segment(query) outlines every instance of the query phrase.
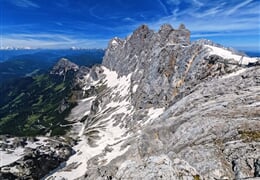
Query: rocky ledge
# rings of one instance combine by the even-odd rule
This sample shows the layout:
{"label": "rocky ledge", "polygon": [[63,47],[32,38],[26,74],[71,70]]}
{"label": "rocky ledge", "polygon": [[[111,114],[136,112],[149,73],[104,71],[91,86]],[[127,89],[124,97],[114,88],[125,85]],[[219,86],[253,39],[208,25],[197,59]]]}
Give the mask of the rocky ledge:
{"label": "rocky ledge", "polygon": [[[111,40],[102,63],[90,69],[83,67],[72,69],[75,73],[75,85],[78,99],[77,106],[72,109],[67,119],[72,127],[66,136],[79,141],[73,147],[73,151],[68,146],[59,145],[62,151],[61,156],[51,149],[49,154],[53,154],[50,158],[53,163],[53,156],[58,163],[74,152],[76,152],[58,168],[47,175],[45,179],[83,179],[96,180],[119,179],[123,180],[154,179],[247,179],[260,177],[260,75],[259,58],[251,58],[245,55],[206,40],[190,42],[190,32],[182,24],[176,30],[170,25],[163,25],[157,33],[146,26],[142,25],[126,39],[115,38]],[[6,168],[12,175],[17,176],[9,164],[1,169]],[[41,157],[46,156],[36,151],[37,156]],[[25,167],[24,163],[19,163],[17,167]],[[31,153],[31,158],[36,153]],[[19,160],[12,164],[16,164]]]}
{"label": "rocky ledge", "polygon": [[38,179],[42,178],[47,174],[56,168],[60,166],[62,162],[66,161],[71,155],[75,153],[69,144],[65,143],[65,139],[55,138],[48,138],[44,137],[32,138],[33,137],[28,138],[8,137],[2,136],[0,145],[1,147],[1,158],[3,158],[1,162],[0,173],[0,177],[7,180],[12,179]]}

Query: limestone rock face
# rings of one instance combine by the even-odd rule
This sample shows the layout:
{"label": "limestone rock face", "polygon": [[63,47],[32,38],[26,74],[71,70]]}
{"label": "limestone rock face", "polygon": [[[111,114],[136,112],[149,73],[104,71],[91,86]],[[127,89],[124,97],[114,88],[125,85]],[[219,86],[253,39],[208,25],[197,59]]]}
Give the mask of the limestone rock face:
{"label": "limestone rock face", "polygon": [[[7,142],[1,142],[2,148],[5,144],[7,145],[2,155],[1,158],[3,157],[12,159],[12,154],[16,155],[20,154],[17,160],[13,162],[10,159],[10,164],[0,167],[0,175],[1,179],[38,179],[42,178],[51,171],[60,166],[60,164],[68,159],[74,152],[72,148],[66,143],[62,142],[62,139],[56,139],[40,138],[41,140],[36,138],[32,141],[31,139],[21,139],[17,138],[13,139],[11,137],[8,141],[23,142],[18,145],[10,147]],[[23,151],[23,154],[18,152]],[[4,161],[8,161],[6,158]],[[6,156],[4,155],[6,152]]]}
{"label": "limestone rock face", "polygon": [[177,30],[167,24],[162,26],[158,32],[151,30],[145,25],[140,26],[126,39],[115,38],[110,41],[102,65],[89,68],[80,67],[75,76],[75,83],[77,88],[82,94],[77,106],[73,109],[67,118],[71,123],[72,128],[67,134],[71,139],[76,139],[78,143],[72,147],[75,152],[61,167],[48,175],[47,179],[83,179],[96,180],[119,179],[123,180],[156,179],[246,179],[259,177],[260,161],[260,69],[258,65],[259,59],[250,57],[206,40],[190,42],[190,32],[182,24]]}
{"label": "limestone rock face", "polygon": [[[117,38],[112,39],[109,44],[102,65],[89,70],[80,82],[80,86],[89,97],[73,110],[71,118],[75,122],[82,122],[81,126],[75,126],[73,135],[80,138],[77,153],[71,157],[67,164],[76,164],[74,172],[79,179],[167,179],[241,179],[259,177],[259,169],[260,147],[259,141],[260,119],[260,109],[259,105],[260,97],[260,68],[256,66],[248,68],[250,63],[257,63],[259,59],[249,57],[206,40],[201,40],[190,43],[190,32],[182,24],[177,30],[166,24],[162,26],[158,32],[149,29],[146,25],[142,25],[124,40]],[[49,176],[54,179],[70,176],[73,172],[69,173],[61,170]]]}
{"label": "limestone rock face", "polygon": [[[256,62],[260,59],[249,58],[244,55],[223,47],[212,42],[204,40],[197,41],[190,43],[190,33],[183,24],[176,30],[169,25],[163,25],[157,33],[151,30],[144,24],[125,40],[114,39],[110,43],[102,64],[111,70],[117,72],[118,77],[131,76],[130,91],[130,102],[134,109],[131,120],[123,116],[120,123],[127,121],[127,126],[139,129],[140,135],[132,136],[126,140],[125,144],[129,144],[127,152],[104,166],[99,166],[100,173],[90,168],[87,172],[87,179],[99,177],[112,177],[118,179],[197,179],[240,179],[259,176],[258,164],[260,155],[259,137],[260,123],[260,109],[259,105],[260,97],[259,67],[255,66],[249,69],[241,68],[251,62]],[[152,116],[151,109],[155,109],[160,115],[154,118],[151,122],[144,126],[140,122],[144,122]],[[178,164],[174,164],[177,158],[185,164],[180,169]],[[134,121],[142,127],[138,128],[128,121]],[[121,149],[127,148],[122,144]],[[160,163],[156,163],[159,158]]]}
{"label": "limestone rock face", "polygon": [[61,58],[57,63],[52,69],[50,73],[52,74],[65,75],[67,71],[73,70],[71,71],[77,71],[79,69],[78,65],[75,65],[77,64],[71,62],[67,59],[65,58]]}

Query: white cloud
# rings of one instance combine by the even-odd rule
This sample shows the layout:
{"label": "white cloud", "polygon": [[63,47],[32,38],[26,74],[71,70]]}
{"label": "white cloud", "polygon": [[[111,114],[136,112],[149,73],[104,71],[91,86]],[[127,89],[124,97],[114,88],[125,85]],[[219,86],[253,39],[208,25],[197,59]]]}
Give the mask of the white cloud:
{"label": "white cloud", "polygon": [[254,0],[247,0],[243,2],[238,4],[228,11],[227,10],[226,15],[230,15],[234,13],[239,9],[247,5],[253,1]]}
{"label": "white cloud", "polygon": [[202,1],[197,0],[193,0],[191,1],[195,4],[193,5],[200,6],[198,7],[204,6],[204,3],[200,2]]}
{"label": "white cloud", "polygon": [[218,7],[214,7],[205,11],[206,12],[197,13],[193,13],[192,15],[199,18],[210,16],[211,16],[215,15],[221,11],[221,6],[216,6]]}
{"label": "white cloud", "polygon": [[9,34],[11,35],[6,35],[1,37],[1,46],[6,47],[13,47],[14,45],[19,48],[23,47],[40,48],[69,48],[73,46],[76,46],[82,48],[104,48],[106,47],[109,40],[107,39],[90,39],[78,38],[64,35],[54,34]]}
{"label": "white cloud", "polygon": [[165,14],[168,14],[167,8],[164,3],[160,0],[158,0],[158,2],[162,8]]}
{"label": "white cloud", "polygon": [[[156,21],[149,22],[148,24],[154,29],[158,29],[162,24],[169,23],[177,26],[181,23],[183,23],[190,29],[192,33],[203,32],[215,32],[224,33],[228,31],[245,31],[252,30],[259,31],[260,25],[260,20],[259,16],[252,16],[252,14],[257,14],[257,10],[256,6],[260,4],[259,3],[252,5],[252,0],[248,0],[238,4],[234,6],[234,4],[220,1],[218,4],[210,4],[210,2],[206,3],[204,0],[204,4],[201,2],[203,1],[193,0],[192,3],[201,3],[201,5],[207,6],[204,11],[199,8],[193,8],[192,6],[188,6],[179,10],[179,7],[173,6],[172,5],[173,13],[171,16],[163,17]],[[247,8],[242,11],[241,14],[237,12],[236,16],[229,16],[228,14],[236,11],[240,8],[246,6],[247,4]],[[178,4],[180,1],[171,0],[167,1],[173,4]],[[259,9],[258,12],[259,15]]]}
{"label": "white cloud", "polygon": [[30,0],[11,0],[10,2],[15,5],[19,7],[26,8],[32,7],[35,8],[39,8],[40,6],[34,2],[33,2]]}

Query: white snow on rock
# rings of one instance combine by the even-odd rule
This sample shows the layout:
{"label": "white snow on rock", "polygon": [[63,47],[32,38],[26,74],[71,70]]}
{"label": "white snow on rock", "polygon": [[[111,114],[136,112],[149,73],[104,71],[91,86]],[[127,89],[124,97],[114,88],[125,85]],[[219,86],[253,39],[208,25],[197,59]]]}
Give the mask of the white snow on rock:
{"label": "white snow on rock", "polygon": [[82,118],[89,113],[90,113],[91,103],[95,98],[95,96],[91,96],[93,97],[86,98],[79,101],[78,100],[78,105],[74,108],[72,109],[70,114],[67,119],[69,121],[73,122],[73,121],[77,122],[78,121],[82,119],[80,118]]}
{"label": "white snow on rock", "polygon": [[85,91],[89,89],[91,84],[93,86],[94,86],[99,83],[99,80],[95,80],[97,81],[93,80],[93,79],[88,73],[85,77],[84,75],[85,86],[81,89],[83,90],[83,95],[85,95]]}
{"label": "white snow on rock", "polygon": [[[8,165],[14,162],[23,157],[25,148],[33,148],[33,149],[39,146],[44,145],[48,142],[44,141],[48,138],[42,137],[37,137],[38,141],[34,142],[27,141],[27,145],[24,146],[26,147],[20,147],[13,149],[6,149],[5,151],[1,150],[0,151],[0,167]],[[14,137],[7,140],[10,141],[8,144],[13,144]],[[0,143],[2,143],[1,141]]]}
{"label": "white snow on rock", "polygon": [[225,75],[222,77],[224,79],[236,76],[246,71],[246,69],[242,69],[240,70],[239,70],[235,72]]}
{"label": "white snow on rock", "polygon": [[111,43],[113,44],[111,45],[115,45],[113,46],[118,45],[118,43],[114,38]]}
{"label": "white snow on rock", "polygon": [[122,137],[126,132],[126,130],[121,128],[117,126],[113,126],[113,121],[111,120],[109,121],[107,120],[111,119],[112,115],[109,116],[109,117],[101,121],[107,121],[108,121],[107,124],[105,130],[100,130],[99,136],[102,137],[96,142],[97,146],[91,147],[87,142],[86,136],[82,135],[81,139],[78,145],[74,146],[73,148],[77,153],[70,157],[68,161],[66,162],[66,166],[68,167],[73,164],[73,173],[68,169],[66,168],[56,172],[56,173],[52,174],[49,178],[58,179],[66,178],[67,179],[74,179],[78,177],[80,177],[84,175],[87,169],[87,161],[93,157],[100,154],[104,152],[107,146],[112,147],[113,151],[107,153],[105,157],[101,160],[105,160],[103,162],[107,163],[111,161],[113,159],[124,153],[127,149],[121,150],[121,143],[117,143],[115,142],[121,141],[127,137]]}
{"label": "white snow on rock", "polygon": [[78,100],[78,105],[72,109],[70,114],[67,119],[67,120],[71,122],[75,122],[77,123],[73,123],[72,130],[71,128],[70,135],[75,136],[81,136],[83,133],[85,124],[82,122],[79,121],[82,119],[82,118],[90,113],[91,106],[92,102],[95,98],[97,96],[91,96],[91,97],[83,99],[79,101]]}
{"label": "white snow on rock", "polygon": [[126,76],[118,77],[118,73],[117,75],[116,71],[112,71],[103,66],[102,69],[105,71],[103,72],[106,76],[106,83],[109,88],[116,88],[121,91],[121,95],[127,95],[128,92],[130,87],[131,79],[131,73]]}
{"label": "white snow on rock", "polygon": [[24,148],[18,147],[20,148],[16,148],[14,151],[10,150],[4,151],[0,150],[0,167],[8,165],[16,161],[22,157],[24,153]]}
{"label": "white snow on rock", "polygon": [[151,122],[157,118],[162,114],[164,113],[165,109],[163,108],[153,108],[153,107],[149,109],[148,112],[147,116],[149,117],[148,121],[145,122],[146,125],[148,123]]}
{"label": "white snow on rock", "polygon": [[132,89],[133,93],[135,93],[138,87],[138,84],[135,84]]}
{"label": "white snow on rock", "polygon": [[[101,117],[93,126],[93,128],[100,126],[104,126],[106,128],[97,128],[98,132],[98,136],[101,138],[95,141],[96,146],[90,146],[88,143],[87,136],[83,135],[88,131],[88,127],[81,126],[81,131],[78,127],[78,135],[80,139],[79,143],[72,148],[77,152],[70,157],[66,164],[65,168],[60,169],[52,174],[46,179],[74,179],[83,176],[88,168],[87,163],[91,158],[97,155],[101,155],[98,162],[104,165],[110,162],[110,161],[123,154],[128,150],[128,147],[121,150],[121,145],[128,136],[126,134],[127,130],[119,125],[115,126],[115,121],[113,118],[114,115],[121,114],[125,114],[122,119],[127,115],[131,114],[133,108],[128,98],[130,89],[131,81],[131,73],[127,76],[118,77],[117,73],[106,68],[107,67],[102,67],[105,77],[104,82],[109,90],[110,88],[112,91],[110,95],[112,97],[122,97],[122,100],[115,99],[111,98],[111,102],[105,105],[105,107],[101,111],[97,113],[97,116]],[[70,117],[82,117],[87,114],[83,112],[90,112],[91,101],[95,98],[87,98],[89,99],[82,100],[79,105],[72,110]],[[109,108],[116,108],[107,116],[103,116]],[[69,168],[70,166],[73,170],[72,174]]]}
{"label": "white snow on rock", "polygon": [[233,52],[222,48],[209,45],[206,45],[204,46],[210,49],[209,54],[212,55],[218,55],[226,59],[234,59],[234,60],[239,62],[241,64],[246,65],[251,62],[252,62],[252,63],[257,61],[257,58],[253,58],[244,56],[243,55],[233,54]]}

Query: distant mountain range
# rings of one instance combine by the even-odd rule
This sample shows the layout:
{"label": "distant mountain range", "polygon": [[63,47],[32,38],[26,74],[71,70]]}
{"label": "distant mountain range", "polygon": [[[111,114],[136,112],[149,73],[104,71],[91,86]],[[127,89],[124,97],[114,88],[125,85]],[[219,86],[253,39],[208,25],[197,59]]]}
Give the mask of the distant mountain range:
{"label": "distant mountain range", "polygon": [[103,52],[106,50],[102,49],[86,49],[72,48],[70,49],[7,49],[9,50],[4,49],[0,49],[0,62],[2,62],[14,57],[14,56],[25,55],[40,53],[41,54],[52,54],[52,56],[50,56],[50,58],[54,56],[58,57],[66,55],[76,55],[84,53],[93,54],[94,52],[94,54],[98,52]]}
{"label": "distant mountain range", "polygon": [[0,62],[0,84],[6,81],[17,78],[25,76],[30,76],[37,73],[41,71],[48,71],[61,57],[67,58],[76,63],[80,65],[84,65],[89,67],[95,64],[101,63],[102,59],[104,55],[104,50],[100,49],[96,49],[86,50],[81,49],[79,50],[0,50],[1,55],[0,58],[3,62]]}

